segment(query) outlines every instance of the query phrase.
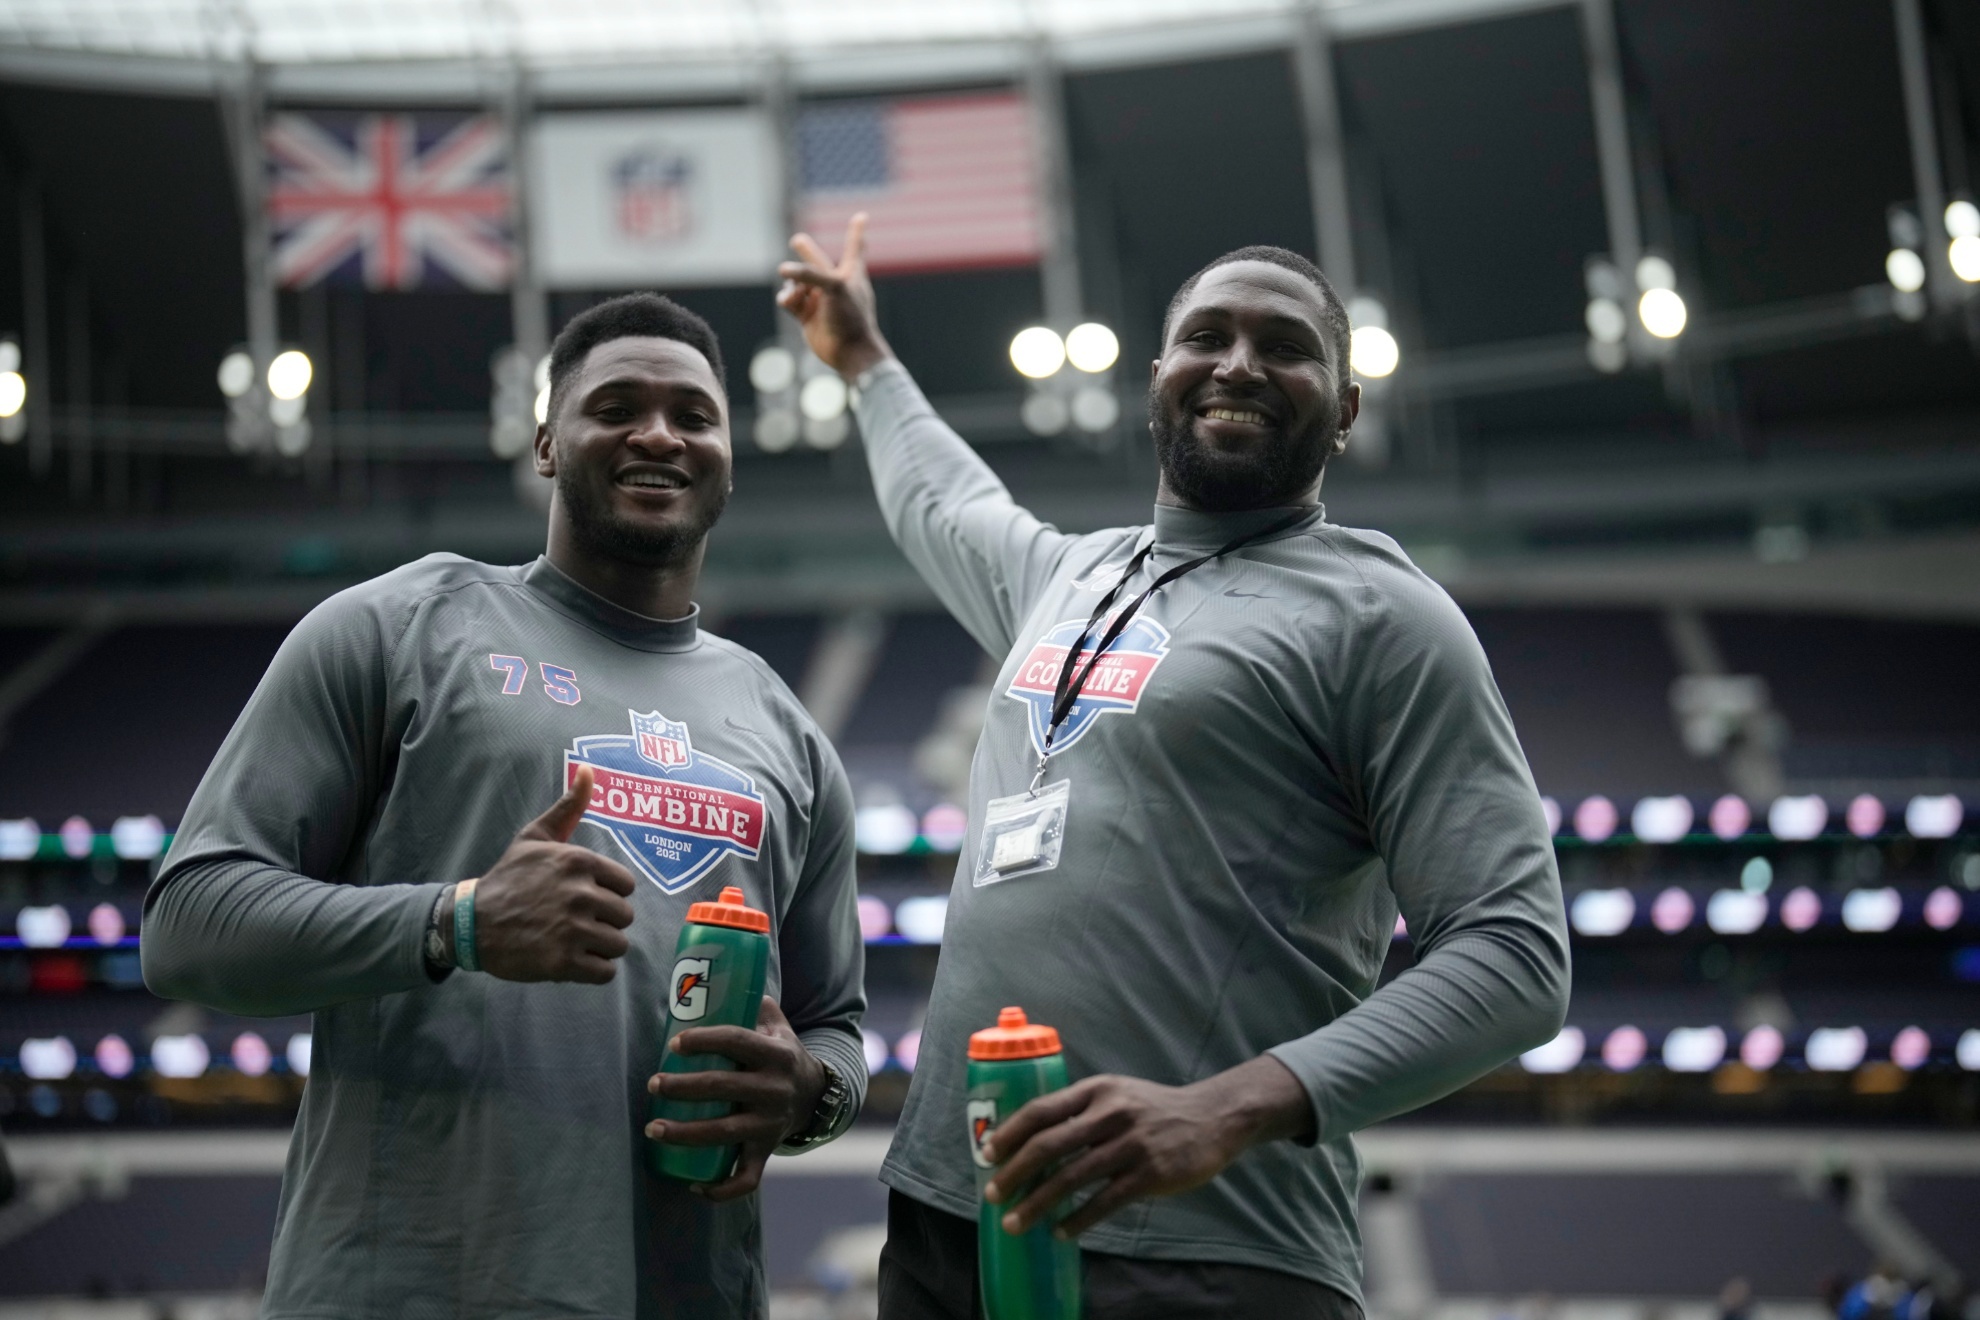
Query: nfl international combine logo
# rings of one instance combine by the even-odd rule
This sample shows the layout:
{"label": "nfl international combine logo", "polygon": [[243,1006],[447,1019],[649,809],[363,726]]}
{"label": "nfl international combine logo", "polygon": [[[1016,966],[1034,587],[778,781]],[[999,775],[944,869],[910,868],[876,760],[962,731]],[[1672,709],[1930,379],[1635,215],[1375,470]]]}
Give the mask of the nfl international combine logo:
{"label": "nfl international combine logo", "polygon": [[[1170,649],[1170,633],[1160,623],[1137,616],[1097,663],[1052,744],[1055,753],[1077,742],[1102,714],[1134,712],[1150,678]],[[1052,628],[1036,643],[1019,668],[1006,694],[1028,705],[1028,721],[1033,748],[1042,752],[1059,672],[1086,622],[1070,619]],[[1105,619],[1097,624],[1077,664],[1082,670],[1092,657],[1092,647],[1109,625]]]}
{"label": "nfl international combine logo", "polygon": [[750,861],[758,857],[765,828],[765,803],[752,778],[727,762],[693,749],[687,725],[659,714],[629,711],[633,735],[597,735],[578,738],[565,755],[566,786],[573,782],[580,764],[594,768],[593,796],[584,818],[606,829],[638,869],[668,894],[688,887],[731,852]]}

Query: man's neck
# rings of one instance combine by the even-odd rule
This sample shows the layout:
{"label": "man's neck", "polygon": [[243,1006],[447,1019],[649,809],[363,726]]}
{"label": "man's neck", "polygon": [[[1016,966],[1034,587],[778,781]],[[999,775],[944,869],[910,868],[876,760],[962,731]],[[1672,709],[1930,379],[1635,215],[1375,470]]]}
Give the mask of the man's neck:
{"label": "man's neck", "polygon": [[662,565],[651,565],[600,555],[575,544],[564,530],[553,524],[546,552],[551,564],[591,592],[629,611],[653,619],[678,619],[690,614],[702,564],[705,540],[678,561]]}
{"label": "man's neck", "polygon": [[[1176,491],[1170,483],[1166,472],[1159,472],[1155,501],[1157,505],[1179,508],[1202,512],[1241,512],[1250,510],[1207,510],[1189,500]],[[1277,499],[1253,507],[1260,508],[1270,508],[1313,507],[1318,505],[1322,481],[1317,478],[1311,487],[1297,496],[1284,499]]]}

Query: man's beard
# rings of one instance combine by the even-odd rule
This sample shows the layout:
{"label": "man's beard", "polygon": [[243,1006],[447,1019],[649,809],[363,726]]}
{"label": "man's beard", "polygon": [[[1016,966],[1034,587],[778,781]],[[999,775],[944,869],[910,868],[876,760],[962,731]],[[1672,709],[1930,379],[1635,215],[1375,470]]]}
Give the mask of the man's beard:
{"label": "man's beard", "polygon": [[1172,411],[1151,386],[1147,404],[1156,457],[1170,489],[1191,507],[1220,512],[1289,506],[1298,502],[1314,485],[1332,451],[1335,417],[1323,415],[1298,435],[1278,430],[1263,448],[1245,452],[1226,452],[1205,444],[1194,432],[1195,413],[1186,409]]}
{"label": "man's beard", "polygon": [[696,490],[697,502],[679,518],[660,524],[632,520],[615,514],[593,487],[586,484],[573,466],[561,466],[556,474],[556,492],[574,539],[593,552],[613,558],[652,567],[672,565],[689,556],[709,532],[725,508],[728,496],[727,487],[716,487],[708,497]]}

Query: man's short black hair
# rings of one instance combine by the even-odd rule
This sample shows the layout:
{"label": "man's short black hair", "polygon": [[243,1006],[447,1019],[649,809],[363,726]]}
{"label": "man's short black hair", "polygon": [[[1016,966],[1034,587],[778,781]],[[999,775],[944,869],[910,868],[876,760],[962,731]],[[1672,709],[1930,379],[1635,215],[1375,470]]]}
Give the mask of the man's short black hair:
{"label": "man's short black hair", "polygon": [[1301,276],[1314,285],[1322,293],[1324,329],[1333,346],[1343,387],[1352,377],[1349,369],[1351,329],[1346,309],[1333,286],[1317,265],[1297,252],[1273,245],[1250,245],[1227,252],[1209,262],[1185,280],[1172,297],[1164,316],[1162,340],[1164,348],[1176,312],[1205,275],[1216,268],[1237,262],[1256,261],[1276,265]]}
{"label": "man's short black hair", "polygon": [[664,296],[649,292],[622,295],[586,309],[566,324],[555,339],[550,353],[551,411],[553,416],[569,378],[579,369],[591,350],[606,342],[627,337],[657,337],[673,339],[697,350],[708,360],[717,381],[726,393],[725,366],[716,334],[702,317]]}

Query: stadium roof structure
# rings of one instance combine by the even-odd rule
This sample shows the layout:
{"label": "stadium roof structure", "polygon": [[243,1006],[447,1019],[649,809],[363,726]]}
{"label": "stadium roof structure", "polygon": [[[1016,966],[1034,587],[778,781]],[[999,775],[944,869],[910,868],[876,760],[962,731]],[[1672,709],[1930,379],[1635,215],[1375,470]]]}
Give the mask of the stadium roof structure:
{"label": "stadium roof structure", "polygon": [[654,92],[651,74],[665,69],[669,91],[683,97],[719,95],[759,83],[766,63],[781,59],[801,86],[860,86],[1008,76],[1043,42],[1065,65],[1091,67],[1238,52],[1283,44],[1302,11],[1318,10],[1341,35],[1371,35],[1568,5],[1575,0],[940,0],[318,0],[0,0],[0,76],[128,89],[191,90],[223,69],[250,61],[268,68],[275,92],[333,98],[415,94],[452,99],[481,95],[489,71],[520,65],[543,79],[538,90],[553,99],[601,99]]}

